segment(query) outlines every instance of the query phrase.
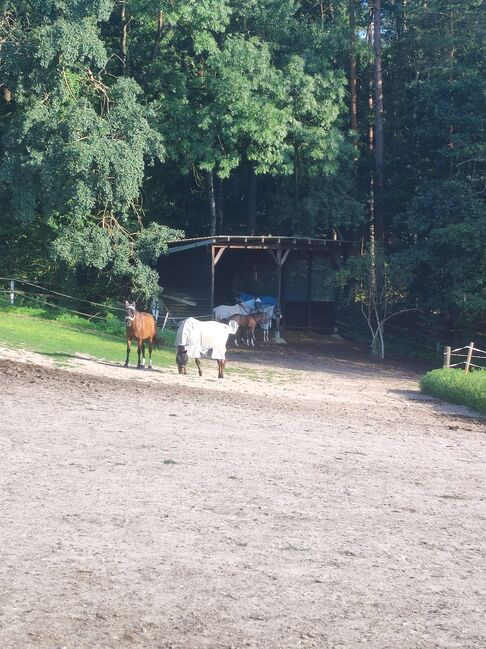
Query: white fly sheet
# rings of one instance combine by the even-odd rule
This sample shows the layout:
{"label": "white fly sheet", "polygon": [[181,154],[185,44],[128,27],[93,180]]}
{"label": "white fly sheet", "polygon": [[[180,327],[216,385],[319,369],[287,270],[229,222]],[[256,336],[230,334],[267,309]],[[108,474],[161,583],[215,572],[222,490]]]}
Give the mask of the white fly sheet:
{"label": "white fly sheet", "polygon": [[231,316],[236,314],[247,315],[255,312],[261,303],[257,298],[238,303],[232,306],[226,305],[222,305],[218,306],[213,309],[214,316],[217,321],[228,320]]}
{"label": "white fly sheet", "polygon": [[280,309],[275,306],[268,306],[263,309],[263,313],[265,313],[267,317],[266,319],[259,323],[258,323],[263,331],[263,338],[264,342],[269,342],[269,332],[272,326],[273,320],[282,318],[281,314]]}
{"label": "white fly sheet", "polygon": [[236,322],[232,321],[227,325],[219,322],[209,321],[201,321],[190,317],[183,321],[178,328],[176,336],[176,346],[182,346],[185,348],[189,358],[200,358],[202,354],[206,354],[211,349],[211,359],[221,360],[225,360],[226,347],[228,336],[236,333],[238,326]]}
{"label": "white fly sheet", "polygon": [[272,320],[282,317],[278,311],[275,314],[276,306],[272,305],[273,306],[268,306],[262,309],[262,312],[267,316],[266,319],[258,323],[260,327],[264,330],[270,330],[272,325]]}

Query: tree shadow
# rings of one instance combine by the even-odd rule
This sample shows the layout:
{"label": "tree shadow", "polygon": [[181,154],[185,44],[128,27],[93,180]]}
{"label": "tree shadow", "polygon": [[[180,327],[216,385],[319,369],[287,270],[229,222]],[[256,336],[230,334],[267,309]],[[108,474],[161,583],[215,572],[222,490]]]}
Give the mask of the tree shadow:
{"label": "tree shadow", "polygon": [[293,332],[285,337],[289,344],[283,345],[271,342],[265,345],[259,344],[253,348],[240,347],[236,348],[230,344],[228,348],[227,357],[230,362],[234,360],[258,367],[266,368],[269,364],[284,369],[312,372],[327,372],[336,374],[348,374],[359,377],[394,376],[406,377],[412,380],[417,380],[428,368],[424,368],[422,364],[405,360],[394,360],[376,361],[370,357],[366,348],[355,343],[327,335],[310,333]]}
{"label": "tree shadow", "polygon": [[486,422],[486,415],[483,415],[469,407],[461,404],[454,404],[433,396],[425,394],[419,391],[396,389],[388,390],[388,392],[405,398],[410,401],[430,404],[437,415],[454,419],[455,418],[461,420],[465,419],[482,423]]}
{"label": "tree shadow", "polygon": [[77,353],[76,354],[64,352],[41,352],[42,355],[54,358],[60,358],[77,360],[81,360],[96,364],[114,368],[120,368],[125,370],[138,371],[136,372],[146,371],[150,373],[161,371],[154,367],[149,370],[148,367],[139,367],[135,364],[130,365],[127,367],[124,366],[124,361],[109,361],[90,356]]}

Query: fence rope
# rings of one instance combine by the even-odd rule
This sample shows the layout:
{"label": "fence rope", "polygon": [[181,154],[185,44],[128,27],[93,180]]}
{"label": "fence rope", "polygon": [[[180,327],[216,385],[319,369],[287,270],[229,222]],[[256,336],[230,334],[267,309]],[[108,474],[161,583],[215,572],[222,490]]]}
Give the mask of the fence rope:
{"label": "fence rope", "polygon": [[[105,316],[100,316],[96,314],[89,314],[82,312],[66,307],[54,304],[45,300],[41,300],[37,297],[32,296],[24,292],[15,291],[20,294],[26,299],[49,306],[55,308],[72,313],[83,316],[90,320],[95,318],[102,320],[106,320]],[[1,291],[4,292],[11,292],[9,291]]]}
{"label": "fence rope", "polygon": [[[29,294],[27,291],[14,289],[14,293],[21,296],[25,299],[54,308],[85,317],[90,320],[95,318],[101,320],[106,320],[106,317],[95,314],[94,315],[82,312],[68,307],[55,304],[46,300],[42,296],[50,293],[95,306],[99,306],[106,309],[125,312],[125,308],[113,307],[92,301],[79,298],[55,291],[27,281],[10,278],[0,277],[0,281],[13,281],[45,291],[44,293]],[[164,327],[169,323],[176,327],[184,318],[170,316],[169,311],[164,303],[161,302],[166,310],[166,316],[160,315],[157,319],[157,325],[162,319]],[[213,319],[212,314],[198,316],[200,319]],[[0,289],[0,293],[4,293],[8,294],[12,293],[12,289]]]}
{"label": "fence rope", "polygon": [[[0,277],[0,281],[12,281],[20,283],[37,288],[48,293],[49,293],[70,299],[89,304],[95,306],[99,306],[103,308],[108,309],[124,312],[125,309],[118,307],[114,307],[72,296],[29,282],[25,280],[21,280],[14,278]],[[5,292],[13,292],[9,290]]]}

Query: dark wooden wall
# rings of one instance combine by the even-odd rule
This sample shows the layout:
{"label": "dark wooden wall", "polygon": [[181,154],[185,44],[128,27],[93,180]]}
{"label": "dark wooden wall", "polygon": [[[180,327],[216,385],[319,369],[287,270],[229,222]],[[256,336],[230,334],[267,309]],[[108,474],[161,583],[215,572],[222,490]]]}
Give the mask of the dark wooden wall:
{"label": "dark wooden wall", "polygon": [[[282,286],[282,299],[283,327],[314,330],[329,333],[334,331],[337,313],[337,302],[334,295],[335,291],[318,285],[330,278],[332,264],[327,253],[311,253],[307,250],[293,250],[283,267]],[[191,317],[212,316],[211,294],[212,274],[211,246],[202,246],[160,257],[157,267],[160,278],[160,284],[168,295],[196,302],[194,306],[163,298],[173,318]],[[260,294],[276,295],[277,267],[266,250],[225,250],[215,269],[215,304],[232,303],[235,284],[246,284],[239,289],[253,293],[256,287],[251,280],[251,272],[247,277],[244,273],[258,267],[258,277],[263,277],[265,292]]]}
{"label": "dark wooden wall", "polygon": [[157,270],[160,278],[159,283],[168,295],[189,300],[196,303],[195,307],[164,298],[164,292],[161,299],[166,303],[172,317],[199,317],[212,315],[211,306],[211,279],[212,275],[211,250],[210,246],[194,248],[160,257],[157,266]]}

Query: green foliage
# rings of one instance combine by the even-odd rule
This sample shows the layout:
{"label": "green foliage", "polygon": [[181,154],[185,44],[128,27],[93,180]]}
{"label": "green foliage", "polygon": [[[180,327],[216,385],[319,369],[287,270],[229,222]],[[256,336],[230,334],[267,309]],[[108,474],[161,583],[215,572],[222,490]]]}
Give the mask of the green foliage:
{"label": "green foliage", "polygon": [[480,0],[431,0],[426,9],[418,2],[409,3],[407,15],[397,15],[396,33],[387,46],[389,76],[388,101],[393,107],[387,126],[387,136],[391,144],[388,149],[388,189],[386,198],[390,225],[390,250],[399,257],[413,279],[410,285],[410,299],[423,310],[432,330],[440,334],[473,326],[482,320],[486,309],[486,218],[485,195],[486,172],[485,139],[486,132],[485,53],[484,30],[486,14]]}
{"label": "green foliage", "polygon": [[136,252],[138,257],[143,264],[150,265],[154,265],[161,254],[166,254],[168,249],[167,242],[183,237],[183,232],[178,230],[171,229],[153,222],[146,228],[141,231],[136,240]]}
{"label": "green foliage", "polygon": [[444,399],[451,402],[465,405],[478,411],[486,414],[486,370],[480,370],[467,373],[459,369],[438,369],[430,371],[422,378],[420,384],[422,391],[433,396]]}
{"label": "green foliage", "polygon": [[45,299],[41,297],[35,299],[35,303],[39,304],[39,306],[29,306],[25,304],[32,304],[32,300],[26,300],[18,296],[15,305],[11,305],[9,301],[4,297],[0,296],[0,312],[17,316],[38,318],[55,321],[64,324],[83,328],[93,331],[97,331],[123,337],[125,334],[125,324],[121,312],[117,315],[107,309],[106,316],[98,316],[94,319],[79,315],[71,311],[61,307],[55,308],[45,304]]}
{"label": "green foliage", "polygon": [[[119,3],[107,0],[0,0],[0,273],[45,281],[80,295],[117,298],[133,293],[145,300],[158,290],[154,264],[172,238],[207,235],[210,217],[208,191],[212,183],[224,224],[222,233],[247,234],[248,208],[256,186],[256,233],[353,239],[366,249],[374,197],[371,181],[373,150],[368,139],[375,123],[368,96],[373,89],[373,52],[367,3],[344,0],[317,3],[294,0],[130,0],[124,4],[127,30],[123,31]],[[486,308],[486,171],[485,14],[482,0],[392,0],[382,3],[385,144],[383,208],[388,302],[396,308],[418,309],[427,334],[440,337],[483,327]],[[344,272],[355,287],[346,291],[352,300],[364,299],[369,263],[366,256]],[[357,67],[357,132],[351,133],[349,78],[353,56]],[[354,6],[354,36],[349,12]]]}

